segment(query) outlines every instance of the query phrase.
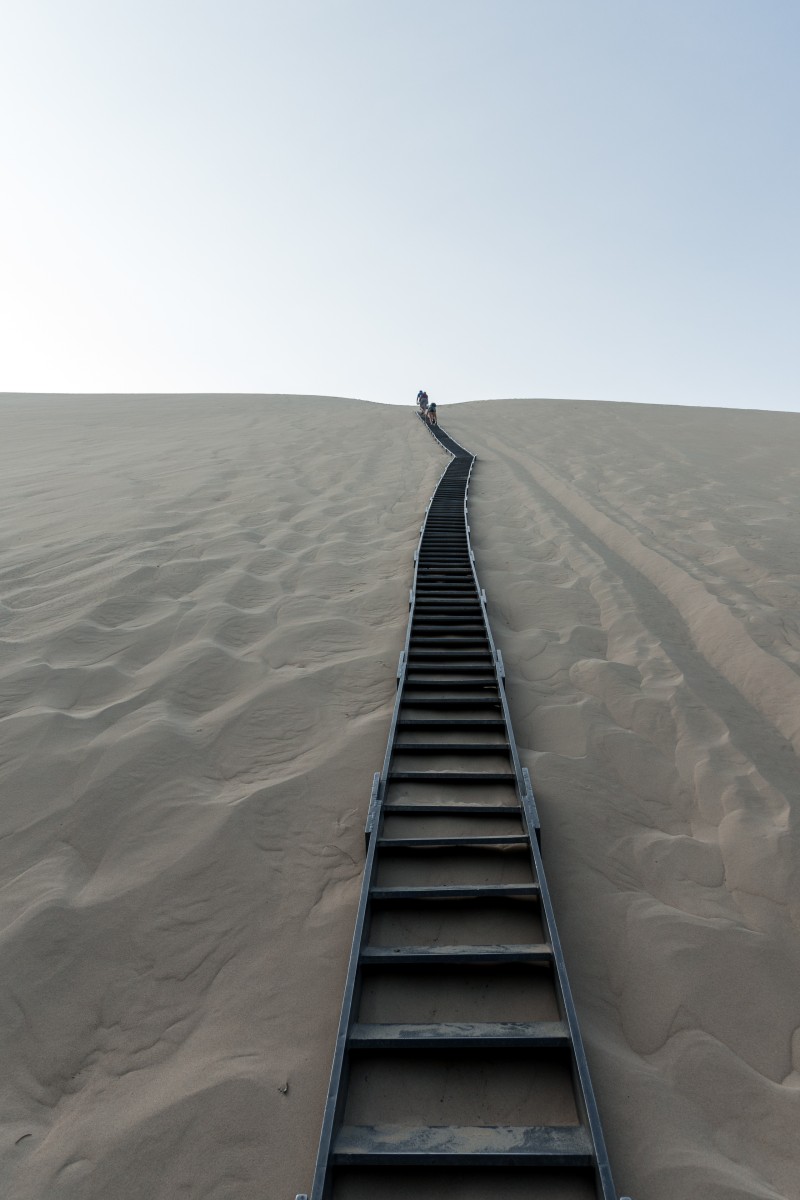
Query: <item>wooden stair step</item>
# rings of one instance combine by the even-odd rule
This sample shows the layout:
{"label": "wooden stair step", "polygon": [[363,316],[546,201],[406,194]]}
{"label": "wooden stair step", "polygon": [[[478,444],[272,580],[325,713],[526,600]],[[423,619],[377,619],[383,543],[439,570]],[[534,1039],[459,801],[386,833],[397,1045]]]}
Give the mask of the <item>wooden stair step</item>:
{"label": "wooden stair step", "polygon": [[351,1047],[368,1050],[400,1050],[413,1049],[430,1050],[524,1048],[569,1048],[570,1040],[566,1024],[558,1021],[535,1022],[491,1022],[403,1024],[355,1024],[350,1031],[349,1040]]}
{"label": "wooden stair step", "polygon": [[503,964],[539,964],[552,962],[552,949],[547,943],[535,944],[470,946],[367,946],[362,948],[361,957],[363,963],[374,965],[438,965],[477,966]]}
{"label": "wooden stair step", "polygon": [[333,1159],[339,1165],[364,1166],[519,1166],[576,1167],[591,1166],[595,1160],[590,1134],[582,1126],[543,1126],[525,1127],[503,1126],[408,1126],[407,1125],[342,1126],[333,1147]]}
{"label": "wooden stair step", "polygon": [[500,835],[474,835],[426,837],[380,837],[379,842],[380,848],[397,850],[404,849],[473,848],[490,848],[509,845],[526,845],[530,842],[527,834],[504,834]]}
{"label": "wooden stair step", "polygon": [[374,887],[370,893],[372,901],[382,904],[424,902],[482,900],[498,900],[539,899],[540,891],[537,884],[470,884],[466,885],[451,885]]}

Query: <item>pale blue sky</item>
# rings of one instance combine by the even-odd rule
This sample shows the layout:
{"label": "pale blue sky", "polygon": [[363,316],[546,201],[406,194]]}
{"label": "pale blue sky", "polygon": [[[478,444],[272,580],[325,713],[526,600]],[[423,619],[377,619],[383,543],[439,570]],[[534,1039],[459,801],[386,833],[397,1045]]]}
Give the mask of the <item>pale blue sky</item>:
{"label": "pale blue sky", "polygon": [[311,392],[408,403],[421,386],[440,402],[505,396],[559,396],[800,410],[800,249],[798,188],[800,3],[776,0],[205,0],[2,0],[0,50],[0,390],[63,391]]}

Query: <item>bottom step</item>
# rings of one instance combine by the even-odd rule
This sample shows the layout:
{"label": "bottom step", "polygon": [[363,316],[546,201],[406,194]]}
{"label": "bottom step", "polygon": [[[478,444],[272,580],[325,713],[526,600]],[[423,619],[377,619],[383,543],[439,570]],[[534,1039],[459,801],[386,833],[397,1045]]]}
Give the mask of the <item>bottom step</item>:
{"label": "bottom step", "polygon": [[426,1126],[379,1125],[375,1126],[343,1126],[332,1149],[334,1162],[340,1165],[387,1166],[477,1166],[541,1165],[551,1167],[575,1167],[592,1166],[594,1159],[591,1137],[582,1126],[550,1126],[528,1127],[498,1126]]}

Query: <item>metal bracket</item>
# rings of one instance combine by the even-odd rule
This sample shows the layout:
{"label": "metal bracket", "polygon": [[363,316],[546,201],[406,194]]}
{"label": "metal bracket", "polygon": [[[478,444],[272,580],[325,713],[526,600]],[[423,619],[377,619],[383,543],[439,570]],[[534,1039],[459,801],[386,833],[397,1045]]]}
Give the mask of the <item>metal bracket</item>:
{"label": "metal bracket", "polygon": [[396,675],[398,685],[403,677],[404,671],[405,655],[405,651],[402,651],[400,655]]}
{"label": "metal bracket", "polygon": [[530,836],[536,835],[537,842],[541,845],[541,838],[540,823],[535,801],[528,768],[523,767],[522,772],[524,787],[522,803],[525,827]]}
{"label": "metal bracket", "polygon": [[414,590],[410,588],[409,593],[409,608],[413,608],[415,595]]}
{"label": "metal bracket", "polygon": [[500,679],[504,681],[506,677],[505,669],[501,651],[498,648],[495,652],[498,672]]}
{"label": "metal bracket", "polygon": [[481,599],[485,607],[487,600],[485,589],[481,589]]}
{"label": "metal bracket", "polygon": [[375,772],[373,776],[373,780],[365,829],[365,842],[367,847],[373,830],[378,798],[380,782],[380,773]]}

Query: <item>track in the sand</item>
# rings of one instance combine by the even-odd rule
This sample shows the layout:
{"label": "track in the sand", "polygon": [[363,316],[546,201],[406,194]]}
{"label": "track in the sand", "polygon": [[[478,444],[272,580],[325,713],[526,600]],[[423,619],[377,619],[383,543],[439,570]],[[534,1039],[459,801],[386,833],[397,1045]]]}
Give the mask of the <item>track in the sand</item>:
{"label": "track in the sand", "polygon": [[375,775],[366,832],[366,863],[314,1179],[309,1200],[528,1200],[617,1200],[539,851],[538,821],[528,773],[520,764],[506,701],[502,658],[495,648],[470,544],[466,499],[475,458],[436,427],[434,437],[452,456],[428,506],[417,553],[406,644],[398,667],[398,690],[382,772]]}

